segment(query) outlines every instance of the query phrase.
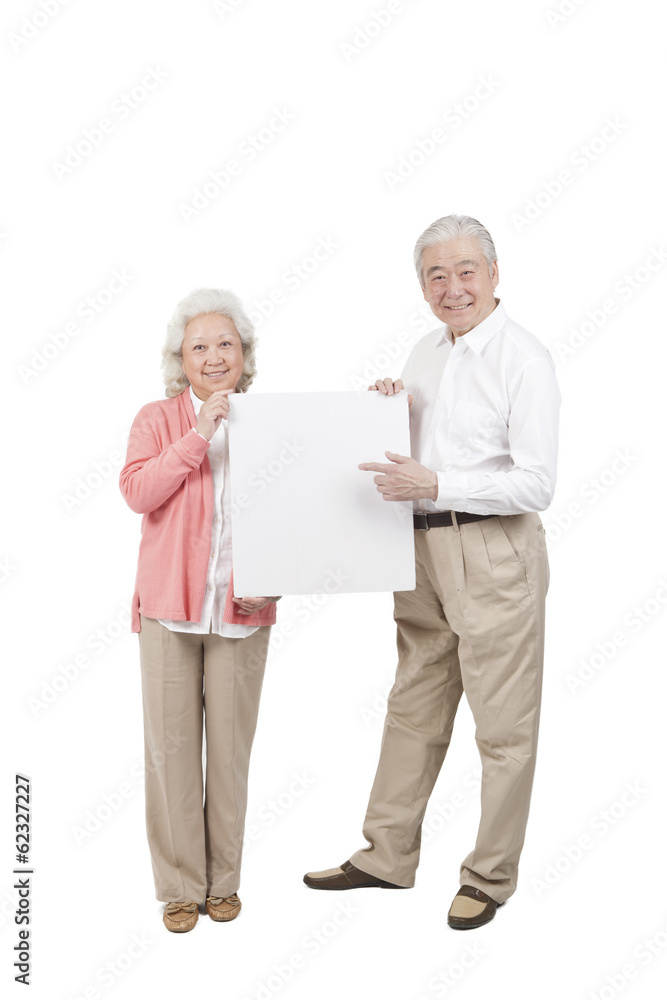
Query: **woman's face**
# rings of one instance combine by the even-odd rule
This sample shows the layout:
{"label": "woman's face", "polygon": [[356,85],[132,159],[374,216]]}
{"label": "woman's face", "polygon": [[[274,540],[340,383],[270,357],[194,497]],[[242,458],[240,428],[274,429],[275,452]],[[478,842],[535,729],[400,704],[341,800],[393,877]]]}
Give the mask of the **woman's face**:
{"label": "woman's face", "polygon": [[244,358],[241,338],[233,322],[229,317],[216,313],[206,313],[195,317],[186,324],[182,348],[182,364],[183,370],[193,390],[198,398],[204,401],[213,393],[223,389],[234,389],[242,375],[244,367]]}

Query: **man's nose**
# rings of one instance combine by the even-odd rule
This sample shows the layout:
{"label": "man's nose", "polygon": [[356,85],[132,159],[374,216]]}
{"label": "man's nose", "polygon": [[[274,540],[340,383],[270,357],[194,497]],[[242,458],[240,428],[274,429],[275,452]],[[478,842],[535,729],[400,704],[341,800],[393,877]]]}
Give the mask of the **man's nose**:
{"label": "man's nose", "polygon": [[454,298],[458,298],[463,292],[463,284],[457,276],[453,276],[448,283],[447,292],[449,297]]}

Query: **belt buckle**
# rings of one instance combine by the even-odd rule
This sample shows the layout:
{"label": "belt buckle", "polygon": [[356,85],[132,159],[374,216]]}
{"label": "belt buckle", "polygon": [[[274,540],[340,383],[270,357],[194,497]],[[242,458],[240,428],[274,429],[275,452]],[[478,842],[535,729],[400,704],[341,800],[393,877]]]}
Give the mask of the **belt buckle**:
{"label": "belt buckle", "polygon": [[415,519],[423,518],[423,524],[416,523],[414,527],[418,530],[430,530],[430,527],[428,523],[428,516],[427,512],[423,511],[415,511],[414,514]]}

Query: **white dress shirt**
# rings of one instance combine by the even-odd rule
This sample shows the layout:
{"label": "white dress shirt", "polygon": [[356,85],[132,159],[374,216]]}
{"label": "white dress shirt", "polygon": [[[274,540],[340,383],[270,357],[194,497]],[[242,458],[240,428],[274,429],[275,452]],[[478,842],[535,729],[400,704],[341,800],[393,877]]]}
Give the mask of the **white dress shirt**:
{"label": "white dress shirt", "polygon": [[[213,633],[230,638],[244,638],[256,631],[258,627],[227,623],[223,621],[226,594],[231,575],[232,561],[231,498],[229,494],[229,454],[227,430],[227,421],[222,419],[211,440],[211,446],[207,453],[212,472],[214,499],[211,550],[201,622],[159,620],[161,624],[173,631],[203,634]],[[203,403],[190,387],[190,393],[196,417]],[[199,433],[193,428],[191,433]]]}
{"label": "white dress shirt", "polygon": [[491,515],[506,515],[545,510],[551,502],[555,486],[558,439],[558,418],[561,398],[550,353],[537,338],[510,319],[498,299],[495,310],[483,321],[467,333],[454,338],[448,326],[440,327],[425,335],[412,349],[402,375],[405,388],[415,396],[410,419],[412,457],[438,474],[438,500],[420,500],[413,503],[416,510],[438,511],[449,510]]}

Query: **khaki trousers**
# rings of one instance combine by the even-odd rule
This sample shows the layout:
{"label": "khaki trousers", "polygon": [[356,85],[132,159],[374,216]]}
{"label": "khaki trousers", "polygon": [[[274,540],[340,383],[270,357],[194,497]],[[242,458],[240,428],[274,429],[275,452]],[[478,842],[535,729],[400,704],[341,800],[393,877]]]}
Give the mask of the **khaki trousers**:
{"label": "khaki trousers", "polygon": [[[254,737],[271,627],[263,626],[245,639],[172,632],[154,619],[142,617],[139,637],[142,681],[146,769],[145,784],[147,831],[157,898],[163,902],[190,900],[203,903],[206,896],[229,896],[238,890],[247,798],[247,782],[250,753]],[[202,763],[202,742],[204,726],[206,737],[205,785]]]}
{"label": "khaki trousers", "polygon": [[472,712],[482,765],[481,818],[475,847],[461,864],[460,882],[481,889],[501,904],[514,892],[528,816],[537,745],[544,646],[544,606],[549,577],[544,531],[538,514],[528,513],[415,532],[417,589],[394,594],[399,660],[395,683],[390,693],[379,762],[362,831],[370,846],[353,854],[350,861],[363,871],[402,886],[413,886],[419,860],[421,828],[425,810],[450,742],[457,706],[464,690]]}

